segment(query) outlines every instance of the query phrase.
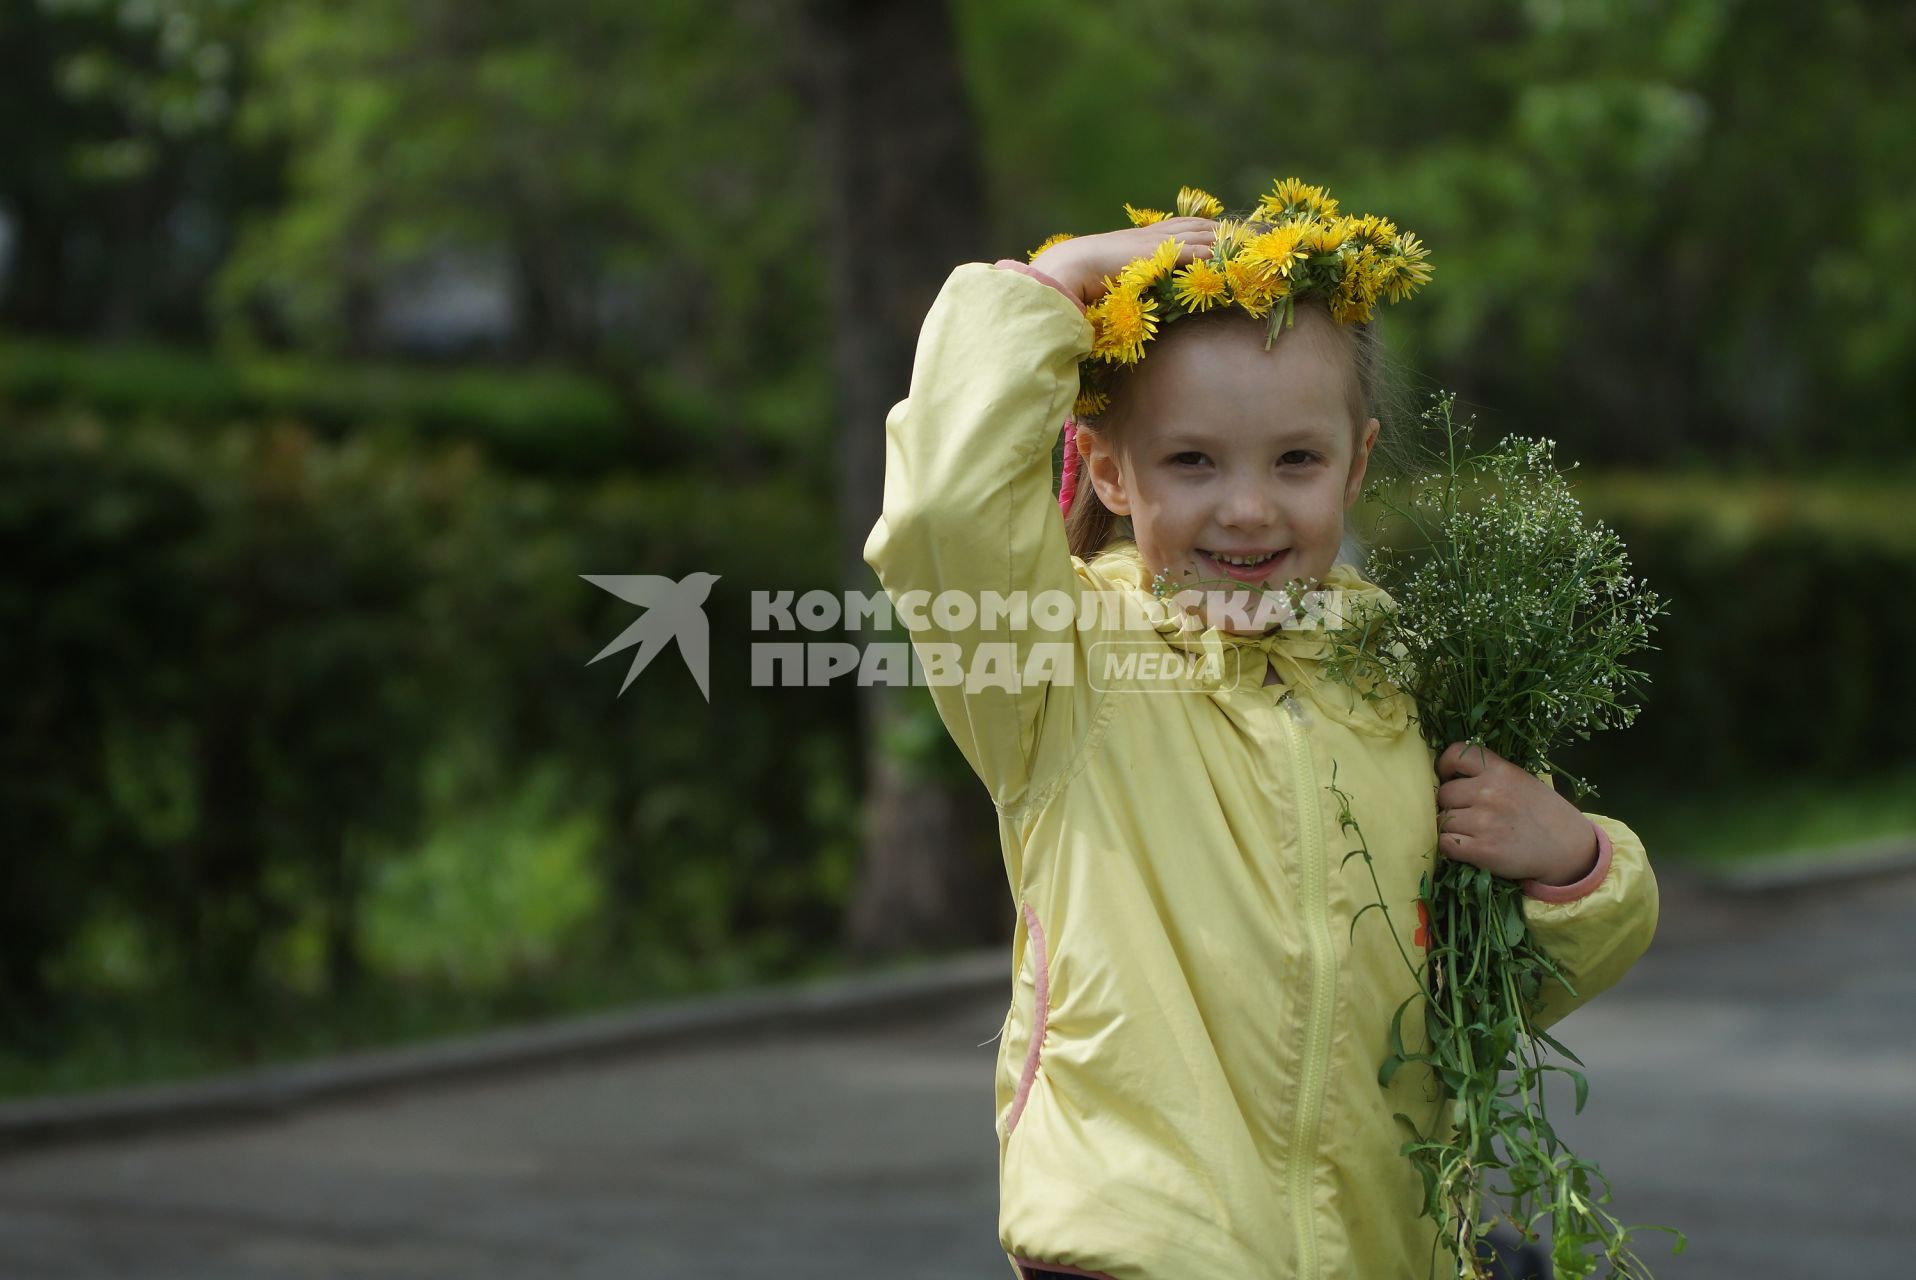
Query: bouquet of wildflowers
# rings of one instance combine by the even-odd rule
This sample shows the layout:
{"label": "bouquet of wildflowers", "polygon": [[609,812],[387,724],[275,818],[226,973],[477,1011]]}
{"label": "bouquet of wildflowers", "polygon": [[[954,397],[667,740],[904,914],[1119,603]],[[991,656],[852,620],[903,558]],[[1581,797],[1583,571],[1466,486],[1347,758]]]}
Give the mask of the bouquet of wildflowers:
{"label": "bouquet of wildflowers", "polygon": [[[1484,452],[1472,450],[1470,426],[1453,420],[1454,397],[1439,395],[1424,416],[1432,463],[1395,495],[1376,482],[1367,490],[1384,508],[1383,522],[1407,524],[1409,548],[1373,555],[1368,576],[1392,595],[1396,609],[1360,619],[1339,631],[1326,670],[1371,697],[1411,695],[1427,742],[1439,749],[1458,741],[1480,744],[1519,765],[1568,777],[1581,796],[1594,793],[1586,781],[1563,772],[1553,756],[1573,738],[1632,723],[1644,674],[1624,663],[1645,647],[1663,604],[1632,572],[1622,541],[1600,522],[1587,526],[1548,440],[1510,437]],[[1542,1044],[1581,1066],[1575,1055],[1530,1020],[1546,977],[1571,985],[1527,932],[1520,885],[1468,863],[1438,856],[1424,879],[1419,908],[1428,921],[1430,947],[1421,967],[1406,959],[1418,985],[1396,1013],[1380,1084],[1414,1061],[1431,1070],[1449,1104],[1449,1123],[1426,1135],[1400,1114],[1411,1136],[1404,1149],[1424,1177],[1425,1206],[1465,1278],[1486,1276],[1477,1241],[1490,1229],[1480,1211],[1493,1171],[1504,1174],[1511,1221],[1527,1239],[1546,1216],[1552,1221],[1554,1273],[1562,1280],[1590,1275],[1600,1257],[1620,1276],[1648,1276],[1629,1246],[1631,1231],[1605,1212],[1610,1186],[1597,1167],[1564,1149],[1547,1120],[1542,1085],[1546,1071],[1570,1075],[1580,1113],[1588,1080],[1577,1070],[1542,1062]],[[1421,998],[1432,1048],[1418,1055],[1404,1051],[1401,1018]],[[1359,843],[1346,858],[1371,856],[1332,774],[1343,826]]]}

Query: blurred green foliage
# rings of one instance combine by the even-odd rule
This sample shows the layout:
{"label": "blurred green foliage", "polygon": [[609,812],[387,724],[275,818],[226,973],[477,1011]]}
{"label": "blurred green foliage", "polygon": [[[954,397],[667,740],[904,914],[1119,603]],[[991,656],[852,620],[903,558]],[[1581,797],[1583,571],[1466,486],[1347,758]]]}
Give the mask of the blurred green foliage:
{"label": "blurred green foliage", "polygon": [[1000,231],[990,256],[1028,248],[1055,231],[1094,232],[1121,222],[1121,201],[1164,208],[1182,182],[1205,187],[1240,208],[1283,173],[1327,183],[1347,209],[1381,212],[1420,234],[1431,249],[1437,276],[1413,304],[1384,314],[1393,342],[1437,383],[1490,410],[1498,423],[1558,437],[1569,455],[1593,461],[1718,461],[1725,452],[1777,462],[1911,452],[1916,366],[1901,356],[1916,342],[1916,298],[1892,264],[1916,232],[1916,172],[1906,125],[1916,114],[1916,26],[1902,10],[1848,0],[1798,7],[1711,0],[1476,0],[1333,7],[1293,0],[1216,0],[1202,5],[1151,0],[966,0],[958,6]]}
{"label": "blurred green foliage", "polygon": [[[229,359],[180,348],[124,344],[104,348],[60,340],[12,337],[0,340],[0,407],[15,411],[85,409],[112,420],[148,417],[183,425],[266,419],[298,422],[335,436],[349,431],[388,430],[414,433],[425,439],[468,439],[517,471],[578,476],[641,461],[661,444],[635,427],[615,397],[598,383],[560,369],[494,369],[424,370],[392,364],[322,362],[308,357],[255,355]],[[690,404],[669,429],[688,435],[698,427],[697,406]]]}
{"label": "blurred green foliage", "polygon": [[[833,946],[856,843],[850,691],[750,687],[749,591],[829,579],[828,502],[791,478],[742,479],[719,491],[685,475],[553,482],[496,468],[472,444],[428,445],[371,431],[332,442],[290,422],[185,426],[57,411],[13,418],[0,438],[0,557],[13,568],[0,592],[0,660],[14,682],[13,712],[0,727],[0,987],[12,1074],[98,1036],[85,1017],[112,993],[158,1001],[175,1012],[174,1033],[242,1060],[271,1051],[285,1001],[351,1012],[397,1000],[368,986],[519,994],[519,1014],[568,1004],[582,987],[609,998],[807,967]],[[633,618],[631,607],[579,580],[580,573],[640,568],[677,577],[698,568],[722,574],[729,589],[711,598],[713,699],[707,704],[679,662],[664,659],[620,699],[622,663],[584,664]]]}
{"label": "blurred green foliage", "polygon": [[1906,727],[1916,718],[1916,664],[1910,661],[1905,638],[1916,628],[1916,538],[1912,534],[1906,475],[1893,472],[1868,478],[1734,486],[1707,472],[1639,486],[1599,483],[1585,501],[1623,533],[1635,564],[1672,606],[1643,665],[1653,690],[1636,727],[1612,740],[1589,743],[1593,769],[1603,778],[1671,778],[1705,791],[1768,776],[1850,777],[1892,768],[1913,758]]}
{"label": "blurred green foliage", "polygon": [[[1905,129],[1916,110],[1916,30],[1901,11],[1851,0],[1794,8],[1716,0],[1481,0],[1329,10],[1299,1],[953,0],[960,65],[972,94],[994,225],[980,259],[1021,251],[1051,232],[1114,226],[1122,202],[1163,203],[1185,181],[1245,205],[1280,172],[1327,182],[1349,207],[1380,210],[1424,236],[1439,270],[1434,286],[1387,322],[1397,344],[1436,382],[1595,461],[1705,460],[1726,451],[1784,462],[1909,449],[1916,300],[1893,266],[1916,231],[1916,176]],[[9,110],[0,119],[0,202],[17,220],[19,273],[0,302],[0,324],[183,334],[354,353],[366,343],[372,294],[396,273],[447,252],[496,254],[507,266],[521,323],[516,353],[566,362],[647,406],[628,374],[663,367],[723,404],[740,388],[815,382],[827,365],[821,181],[807,130],[807,30],[795,6],[734,0],[721,21],[688,0],[578,0],[554,10],[403,0],[270,7],[242,0],[0,0],[0,66]],[[806,439],[822,447],[831,425],[821,412]]]}
{"label": "blurred green foliage", "polygon": [[1660,778],[1634,770],[1606,789],[1603,798],[1586,808],[1626,819],[1662,864],[1744,870],[1778,863],[1853,857],[1866,850],[1906,848],[1916,827],[1916,763],[1905,759],[1870,764],[1862,772],[1838,776],[1818,773],[1753,775],[1700,790],[1679,778]]}

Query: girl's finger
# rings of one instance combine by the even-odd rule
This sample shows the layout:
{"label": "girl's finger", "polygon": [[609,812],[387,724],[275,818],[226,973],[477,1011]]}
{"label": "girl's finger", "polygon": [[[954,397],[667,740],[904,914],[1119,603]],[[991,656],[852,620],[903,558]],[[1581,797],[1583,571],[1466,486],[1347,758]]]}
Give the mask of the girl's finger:
{"label": "girl's finger", "polygon": [[1455,808],[1447,808],[1439,810],[1438,831],[1442,840],[1450,841],[1453,836],[1461,835],[1467,838],[1478,834],[1474,814],[1467,810]]}
{"label": "girl's finger", "polygon": [[1435,792],[1439,811],[1457,811],[1470,808],[1479,798],[1480,786],[1472,776],[1457,776],[1439,786]]}
{"label": "girl's finger", "polygon": [[1212,220],[1193,218],[1180,218],[1160,221],[1137,229],[1146,233],[1173,234],[1183,238],[1204,237],[1215,238],[1216,224]]}
{"label": "girl's finger", "polygon": [[1440,756],[1435,765],[1437,776],[1441,779],[1476,776],[1484,772],[1490,760],[1488,749],[1479,744],[1460,742],[1452,743]]}
{"label": "girl's finger", "polygon": [[1476,864],[1478,856],[1470,834],[1462,832],[1447,832],[1439,837],[1439,849],[1447,857],[1457,860]]}

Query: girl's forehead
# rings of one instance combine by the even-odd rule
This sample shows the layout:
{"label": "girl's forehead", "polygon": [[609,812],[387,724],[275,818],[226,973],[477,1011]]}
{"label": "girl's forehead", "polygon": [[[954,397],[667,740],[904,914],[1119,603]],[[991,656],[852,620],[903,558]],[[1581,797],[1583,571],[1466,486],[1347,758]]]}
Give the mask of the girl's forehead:
{"label": "girl's forehead", "polygon": [[1334,339],[1305,329],[1309,322],[1301,314],[1296,327],[1283,331],[1265,351],[1262,326],[1215,326],[1155,353],[1133,374],[1131,426],[1159,436],[1208,422],[1246,429],[1258,427],[1294,427],[1311,422],[1328,427],[1348,419],[1348,355]]}

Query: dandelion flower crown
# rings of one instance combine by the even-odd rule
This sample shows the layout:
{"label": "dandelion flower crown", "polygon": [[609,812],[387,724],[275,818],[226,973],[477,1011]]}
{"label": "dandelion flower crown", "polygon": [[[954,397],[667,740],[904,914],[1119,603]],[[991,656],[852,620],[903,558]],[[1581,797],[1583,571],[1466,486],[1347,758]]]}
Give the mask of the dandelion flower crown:
{"label": "dandelion flower crown", "polygon": [[[1267,349],[1281,329],[1294,322],[1295,305],[1300,299],[1321,298],[1338,324],[1366,323],[1380,298],[1395,304],[1410,297],[1433,276],[1427,252],[1417,237],[1378,215],[1344,215],[1326,190],[1293,177],[1277,181],[1245,218],[1226,218],[1221,202],[1203,190],[1181,187],[1174,205],[1177,215],[1218,219],[1213,252],[1176,268],[1181,241],[1168,236],[1151,255],[1134,260],[1104,282],[1106,293],[1086,309],[1095,333],[1092,350],[1080,364],[1080,389],[1073,415],[1093,416],[1109,405],[1109,375],[1118,368],[1138,364],[1161,326],[1192,314],[1236,306],[1254,318],[1268,318]],[[1134,226],[1148,226],[1174,214],[1124,205]],[[1050,236],[1028,255],[1028,261],[1071,235]]]}

